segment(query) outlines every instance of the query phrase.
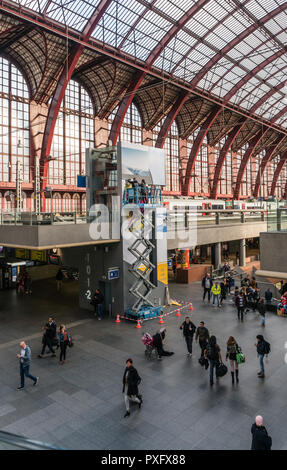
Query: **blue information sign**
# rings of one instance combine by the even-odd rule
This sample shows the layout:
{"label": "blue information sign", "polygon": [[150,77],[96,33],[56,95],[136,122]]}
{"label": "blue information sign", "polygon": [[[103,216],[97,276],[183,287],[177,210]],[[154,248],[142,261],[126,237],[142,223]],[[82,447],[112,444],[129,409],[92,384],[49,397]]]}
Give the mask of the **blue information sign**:
{"label": "blue information sign", "polygon": [[81,188],[85,188],[86,186],[86,176],[78,175],[77,176],[77,187]]}
{"label": "blue information sign", "polygon": [[108,280],[112,280],[120,278],[119,277],[119,268],[110,268],[108,271]]}

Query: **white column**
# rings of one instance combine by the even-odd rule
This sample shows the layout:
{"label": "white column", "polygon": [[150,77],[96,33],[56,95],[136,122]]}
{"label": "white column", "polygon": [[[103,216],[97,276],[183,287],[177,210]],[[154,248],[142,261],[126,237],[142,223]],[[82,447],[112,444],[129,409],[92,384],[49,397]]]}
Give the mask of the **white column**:
{"label": "white column", "polygon": [[241,239],[240,242],[239,262],[239,265],[243,267],[246,265],[246,239]]}

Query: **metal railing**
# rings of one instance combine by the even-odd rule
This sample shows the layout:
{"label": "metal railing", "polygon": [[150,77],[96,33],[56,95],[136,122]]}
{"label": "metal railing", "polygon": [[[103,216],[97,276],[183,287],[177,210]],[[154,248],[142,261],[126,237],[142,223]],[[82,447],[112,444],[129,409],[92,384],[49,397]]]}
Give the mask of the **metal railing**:
{"label": "metal railing", "polygon": [[45,443],[14,434],[2,431],[0,431],[0,450],[64,450],[60,448],[46,443]]}
{"label": "metal railing", "polygon": [[[182,207],[171,210],[167,210],[167,223],[169,229],[187,229],[196,226],[232,225],[246,223],[252,223],[266,221],[266,211],[261,209],[239,210],[194,210]],[[63,212],[59,213],[43,212],[39,213],[31,212],[20,212],[0,212],[0,225],[50,225],[73,224],[86,224],[95,221],[99,216],[103,217],[101,213],[89,215],[87,213],[71,212]],[[112,222],[113,214],[108,213],[101,222]],[[280,220],[285,222],[285,214]]]}
{"label": "metal railing", "polygon": [[71,212],[54,213],[46,212],[37,213],[33,212],[0,212],[0,225],[50,225],[73,224],[85,224],[90,223],[96,219],[97,215],[90,216],[85,213]]}
{"label": "metal railing", "polygon": [[266,211],[260,209],[238,210],[193,210],[189,208],[176,208],[171,211],[167,211],[167,222],[169,229],[177,230],[180,229],[188,229],[196,226],[204,227],[202,226],[231,225],[249,223],[262,222],[266,221]]}

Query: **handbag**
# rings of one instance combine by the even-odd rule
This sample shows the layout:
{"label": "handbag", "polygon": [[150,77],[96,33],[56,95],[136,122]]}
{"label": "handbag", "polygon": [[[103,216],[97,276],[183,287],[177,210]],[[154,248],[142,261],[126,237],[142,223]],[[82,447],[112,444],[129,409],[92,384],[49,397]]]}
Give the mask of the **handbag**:
{"label": "handbag", "polygon": [[241,348],[238,347],[238,349],[236,355],[236,360],[238,364],[244,363],[245,361],[245,356],[242,352]]}
{"label": "handbag", "polygon": [[216,377],[221,377],[225,376],[228,371],[228,369],[226,365],[222,363],[218,363],[218,365],[216,367]]}

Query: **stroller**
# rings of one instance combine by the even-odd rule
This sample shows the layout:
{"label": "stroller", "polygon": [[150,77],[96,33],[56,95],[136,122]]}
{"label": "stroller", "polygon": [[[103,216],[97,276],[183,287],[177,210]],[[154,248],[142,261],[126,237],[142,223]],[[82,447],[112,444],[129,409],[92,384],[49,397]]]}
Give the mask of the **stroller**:
{"label": "stroller", "polygon": [[152,356],[157,357],[157,351],[153,343],[153,337],[148,333],[144,333],[142,340],[143,343],[146,347],[145,352],[145,356],[147,359],[151,359],[154,357]]}

